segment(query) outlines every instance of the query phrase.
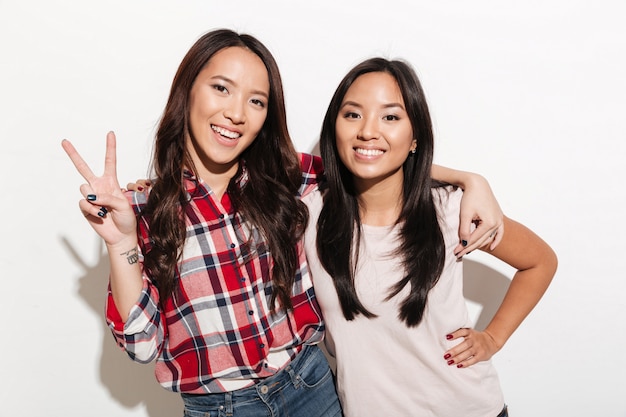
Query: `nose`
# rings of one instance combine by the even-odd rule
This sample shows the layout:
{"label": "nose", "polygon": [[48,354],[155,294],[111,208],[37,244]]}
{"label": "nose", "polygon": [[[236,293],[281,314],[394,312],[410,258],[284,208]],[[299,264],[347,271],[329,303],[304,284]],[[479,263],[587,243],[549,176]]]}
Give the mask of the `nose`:
{"label": "nose", "polygon": [[229,100],[227,105],[224,110],[223,115],[228,119],[234,124],[240,124],[244,123],[246,119],[245,106],[245,99],[238,97],[231,97],[231,100]]}
{"label": "nose", "polygon": [[377,139],[380,137],[380,131],[379,127],[378,122],[376,118],[368,117],[363,117],[361,125],[357,135],[357,138],[360,140],[367,141]]}

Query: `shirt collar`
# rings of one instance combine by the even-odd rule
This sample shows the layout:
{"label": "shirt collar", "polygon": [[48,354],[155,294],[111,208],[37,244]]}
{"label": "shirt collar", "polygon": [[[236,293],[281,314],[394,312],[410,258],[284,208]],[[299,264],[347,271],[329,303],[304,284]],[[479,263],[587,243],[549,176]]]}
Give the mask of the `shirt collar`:
{"label": "shirt collar", "polygon": [[[183,172],[183,176],[185,180],[185,185],[187,192],[193,195],[197,190],[199,182],[203,184],[206,188],[210,188],[197,177],[191,170],[185,168]],[[249,181],[249,171],[244,160],[240,160],[239,168],[233,179],[236,185],[241,189],[245,187]]]}

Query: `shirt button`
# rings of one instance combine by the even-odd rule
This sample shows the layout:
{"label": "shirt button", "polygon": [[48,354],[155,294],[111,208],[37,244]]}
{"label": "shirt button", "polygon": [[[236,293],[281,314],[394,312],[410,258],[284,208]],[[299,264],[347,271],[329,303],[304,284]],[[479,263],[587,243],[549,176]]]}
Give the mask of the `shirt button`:
{"label": "shirt button", "polygon": [[233,243],[231,243],[230,248],[234,248],[237,246]]}
{"label": "shirt button", "polygon": [[225,216],[223,215],[225,214],[221,214],[220,213],[219,218],[223,220]]}
{"label": "shirt button", "polygon": [[248,314],[252,316],[254,313],[251,309],[249,312],[248,310]]}
{"label": "shirt button", "polygon": [[264,348],[265,346],[266,345],[262,343],[258,346],[261,348]]}
{"label": "shirt button", "polygon": [[264,385],[260,387],[260,392],[263,394],[267,394],[269,390],[269,388],[265,385]]}

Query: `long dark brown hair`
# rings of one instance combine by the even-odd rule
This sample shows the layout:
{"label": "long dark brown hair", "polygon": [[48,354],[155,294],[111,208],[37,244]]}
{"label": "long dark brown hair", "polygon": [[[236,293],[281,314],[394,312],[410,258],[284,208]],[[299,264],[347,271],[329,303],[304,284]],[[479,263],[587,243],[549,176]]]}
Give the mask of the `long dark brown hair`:
{"label": "long dark brown hair", "polygon": [[434,149],[432,124],[425,96],[420,83],[413,69],[403,61],[380,58],[371,58],[354,67],[343,79],[334,93],[323,122],[320,139],[320,148],[325,167],[328,188],[324,195],[324,205],[318,221],[317,248],[322,265],[333,279],[345,318],[350,321],[360,314],[369,317],[375,316],[359,301],[355,288],[354,277],[357,264],[361,234],[361,222],[358,203],[352,175],[340,159],[336,144],[336,121],[344,98],[351,85],[362,75],[373,72],[382,72],[390,74],[398,82],[417,143],[417,153],[408,157],[403,165],[403,195],[402,210],[396,224],[401,224],[400,236],[401,242],[395,254],[402,259],[405,276],[391,287],[387,300],[395,296],[406,286],[410,285],[410,293],[401,303],[399,317],[409,326],[415,326],[421,322],[430,289],[436,284],[443,269],[445,254],[444,244],[431,191],[432,182],[430,174]]}
{"label": "long dark brown hair", "polygon": [[264,63],[268,73],[270,90],[266,120],[255,140],[240,156],[248,171],[249,181],[241,189],[234,180],[230,181],[227,191],[236,210],[267,239],[273,263],[271,274],[272,286],[271,305],[273,310],[277,297],[283,309],[291,308],[291,293],[298,265],[297,242],[301,237],[308,218],[306,207],[296,197],[301,181],[300,162],[288,132],[282,82],[278,67],[270,51],[253,36],[224,29],[209,32],[197,40],[183,59],[173,80],[169,97],[157,131],[152,165],[156,178],[147,203],[142,213],[150,228],[150,245],[144,249],[144,268],[159,289],[161,303],[170,297],[176,288],[177,266],[186,235],[184,213],[189,200],[184,185],[184,169],[195,170],[191,158],[185,147],[185,137],[192,133],[189,124],[189,102],[190,92],[197,76],[217,52],[227,47],[243,47],[256,54]]}

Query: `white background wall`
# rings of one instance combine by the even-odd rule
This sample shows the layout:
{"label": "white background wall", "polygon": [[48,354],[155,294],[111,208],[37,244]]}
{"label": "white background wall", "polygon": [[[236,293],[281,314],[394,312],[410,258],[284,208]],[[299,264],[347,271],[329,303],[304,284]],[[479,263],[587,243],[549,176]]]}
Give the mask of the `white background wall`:
{"label": "white background wall", "polygon": [[[284,77],[290,127],[298,149],[306,152],[314,147],[325,108],[338,81],[351,66],[371,55],[407,58],[415,65],[429,98],[436,129],[438,163],[484,174],[490,181],[506,213],[534,229],[552,245],[561,259],[558,274],[541,303],[495,359],[513,417],[625,415],[626,323],[623,198],[626,160],[626,3],[617,0],[439,1],[313,1],[303,5],[293,1],[109,1],[105,2],[0,0],[0,111],[1,251],[0,416],[138,416],[161,417],[183,415],[179,398],[159,388],[152,375],[152,367],[135,364],[118,350],[104,325],[102,312],[108,270],[101,245],[77,209],[81,179],[60,147],[61,138],[70,138],[98,173],[102,168],[105,132],[115,130],[118,136],[119,178],[125,182],[146,176],[153,135],[177,66],[188,48],[203,32],[222,26],[256,35],[274,52]],[[469,295],[476,314],[494,307],[487,294],[501,292],[512,271],[477,252],[467,257],[468,270],[475,280],[487,279]]]}

